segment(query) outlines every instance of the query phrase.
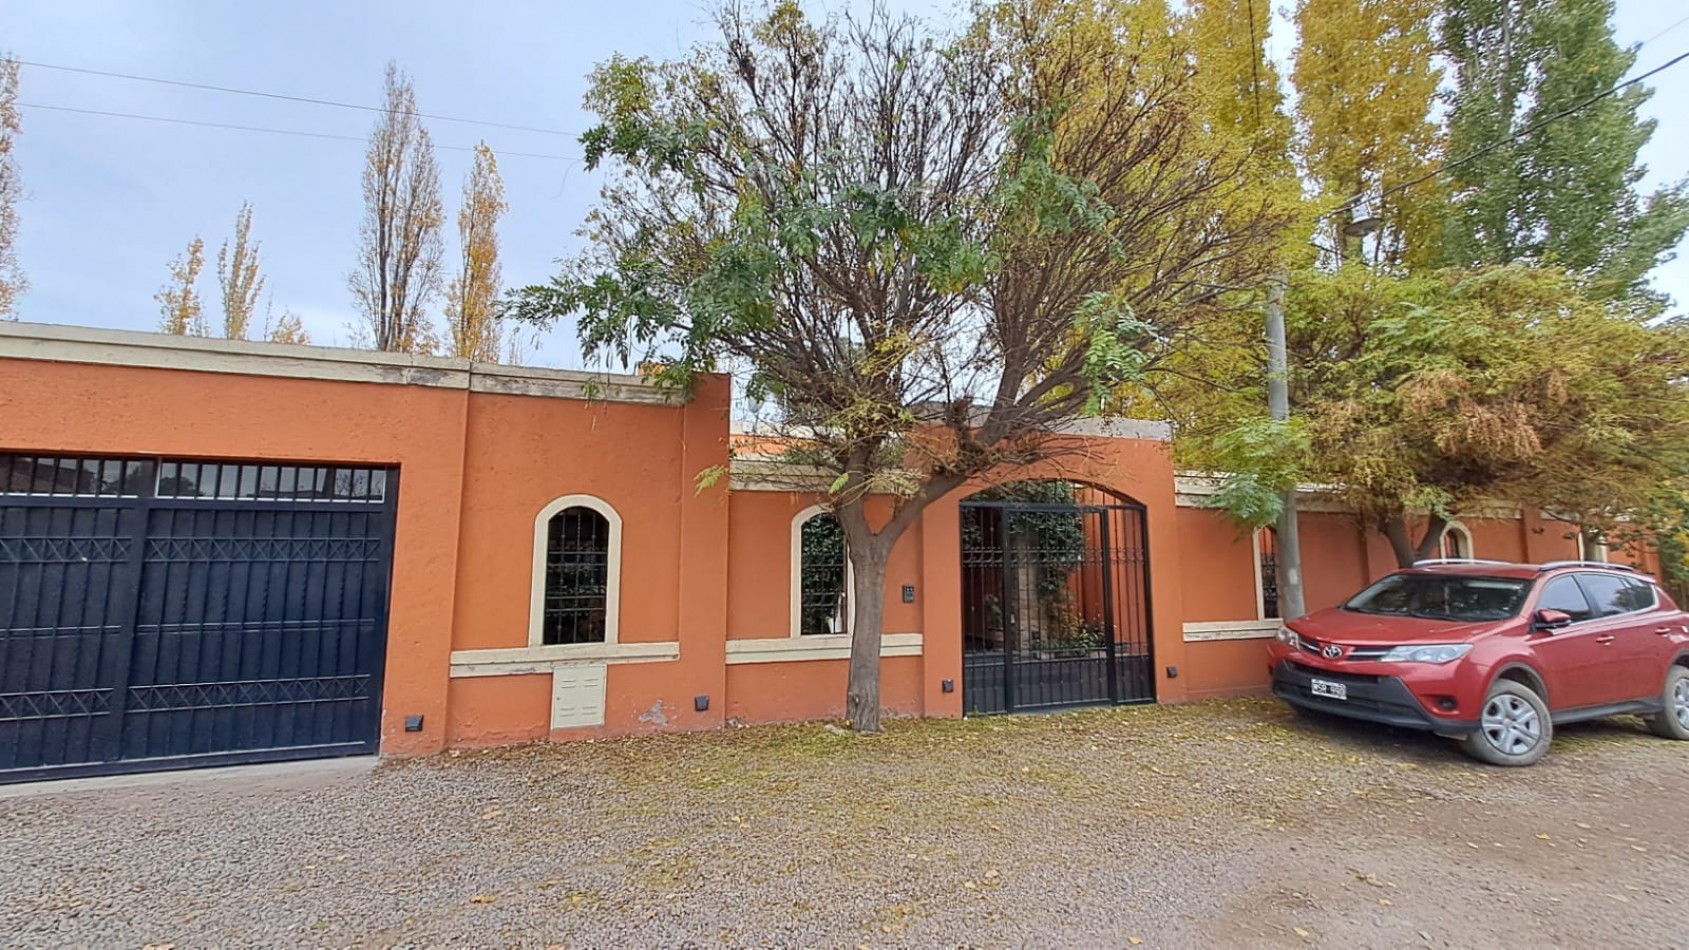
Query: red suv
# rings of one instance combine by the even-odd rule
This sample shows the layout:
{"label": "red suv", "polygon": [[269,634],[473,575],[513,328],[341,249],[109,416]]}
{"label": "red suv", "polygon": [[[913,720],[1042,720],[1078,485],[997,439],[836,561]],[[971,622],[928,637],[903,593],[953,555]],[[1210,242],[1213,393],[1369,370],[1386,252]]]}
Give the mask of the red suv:
{"label": "red suv", "polygon": [[1427,561],[1377,581],[1342,606],[1316,612],[1285,624],[1268,650],[1275,694],[1295,707],[1430,732],[1459,740],[1468,753],[1490,764],[1520,766],[1534,764],[1549,750],[1554,725],[1620,714],[1641,714],[1658,736],[1689,741],[1689,617],[1650,578],[1622,566],[1590,562],[1556,562],[1539,566],[1464,560]]}

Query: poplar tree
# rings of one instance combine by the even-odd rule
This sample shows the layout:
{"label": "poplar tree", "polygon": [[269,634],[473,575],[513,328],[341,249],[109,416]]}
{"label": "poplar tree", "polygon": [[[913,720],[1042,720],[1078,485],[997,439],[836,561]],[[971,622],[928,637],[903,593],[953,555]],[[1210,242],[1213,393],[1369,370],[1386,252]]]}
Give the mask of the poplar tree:
{"label": "poplar tree", "polygon": [[[1656,125],[1637,113],[1653,93],[1640,83],[1561,115],[1619,83],[1635,64],[1636,51],[1621,49],[1613,39],[1613,0],[1448,0],[1439,40],[1455,74],[1456,88],[1449,98],[1449,155],[1457,158],[1503,143],[1451,170],[1452,210],[1446,225],[1448,261],[1462,266],[1538,259],[1567,268],[1589,280],[1591,292],[1607,297],[1645,290],[1647,274],[1679,243],[1689,225],[1689,188],[1683,181],[1643,196],[1636,187],[1646,171],[1637,158]],[[1515,142],[1505,141],[1552,116],[1561,116]]]}
{"label": "poplar tree", "polygon": [[1272,171],[1290,172],[1289,149],[1295,132],[1285,107],[1278,69],[1265,53],[1272,13],[1270,0],[1191,0],[1188,6],[1187,30],[1195,64],[1198,91],[1202,94],[1212,118],[1219,127],[1234,129],[1246,135]]}
{"label": "poplar tree", "polygon": [[217,272],[223,307],[223,334],[226,339],[247,340],[252,318],[265,282],[259,271],[259,245],[250,241],[252,207],[245,203],[237,214],[232,242],[225,241],[218,253]]}
{"label": "poplar tree", "polygon": [[500,357],[501,329],[496,308],[501,282],[497,221],[507,209],[502,181],[493,151],[483,142],[476,147],[472,169],[465,183],[458,218],[461,253],[460,271],[446,290],[445,314],[448,328],[449,354],[458,358],[495,363]]}
{"label": "poplar tree", "polygon": [[16,137],[21,131],[21,122],[17,104],[20,72],[18,62],[9,58],[0,59],[0,319],[15,319],[16,299],[28,286],[17,261],[16,242],[19,224],[18,205],[22,195],[21,177],[14,153]]}
{"label": "poplar tree", "polygon": [[203,318],[201,298],[196,288],[197,280],[204,263],[204,241],[195,236],[183,255],[170,263],[170,280],[155,296],[161,307],[160,332],[176,335],[207,336],[207,328]]}
{"label": "poplar tree", "polygon": [[285,344],[308,345],[311,341],[309,335],[303,326],[301,318],[291,310],[284,309],[280,317],[272,320],[267,310],[266,319],[265,338],[268,342]]}
{"label": "poplar tree", "polygon": [[380,351],[425,352],[433,347],[433,336],[425,309],[439,290],[444,215],[439,186],[439,175],[430,136],[417,115],[414,88],[408,76],[390,62],[386,74],[386,111],[372,133],[363,178],[365,206],[357,268],[348,279],[371,345]]}
{"label": "poplar tree", "polygon": [[[1440,131],[1431,114],[1442,71],[1434,62],[1433,23],[1439,0],[1299,0],[1294,14],[1301,40],[1294,57],[1293,80],[1297,93],[1302,159],[1322,198],[1333,206],[1361,194],[1369,199],[1356,210],[1380,217],[1383,224],[1373,247],[1373,260],[1418,264],[1435,260],[1441,237],[1441,184],[1434,180],[1408,190],[1385,195],[1390,189],[1418,178],[1436,166],[1443,152]],[[1351,258],[1357,243],[1341,234],[1344,213],[1329,217],[1335,226],[1330,237]]]}

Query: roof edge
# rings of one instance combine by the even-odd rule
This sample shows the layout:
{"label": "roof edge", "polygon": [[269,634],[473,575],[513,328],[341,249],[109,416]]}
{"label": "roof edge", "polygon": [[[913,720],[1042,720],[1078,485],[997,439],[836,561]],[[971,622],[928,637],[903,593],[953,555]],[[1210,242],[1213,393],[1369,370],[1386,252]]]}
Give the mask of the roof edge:
{"label": "roof edge", "polygon": [[555,398],[670,405],[684,400],[680,394],[639,376],[514,366],[441,357],[318,346],[177,336],[159,333],[39,323],[0,322],[0,358],[132,367],[270,377],[417,386]]}

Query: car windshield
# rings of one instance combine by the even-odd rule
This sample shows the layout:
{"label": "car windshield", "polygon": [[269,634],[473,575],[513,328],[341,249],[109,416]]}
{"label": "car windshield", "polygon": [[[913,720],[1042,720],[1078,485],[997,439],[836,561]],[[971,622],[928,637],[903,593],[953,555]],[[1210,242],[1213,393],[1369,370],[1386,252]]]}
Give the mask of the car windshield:
{"label": "car windshield", "polygon": [[1351,599],[1345,606],[1347,610],[1370,614],[1408,616],[1426,619],[1468,622],[1503,620],[1518,615],[1530,587],[1529,580],[1438,574],[1395,574],[1382,579]]}

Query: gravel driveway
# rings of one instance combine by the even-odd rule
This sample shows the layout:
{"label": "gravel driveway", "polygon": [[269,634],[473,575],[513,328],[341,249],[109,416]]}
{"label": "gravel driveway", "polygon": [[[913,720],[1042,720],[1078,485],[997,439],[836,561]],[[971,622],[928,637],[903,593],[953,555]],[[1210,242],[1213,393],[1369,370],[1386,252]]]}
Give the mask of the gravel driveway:
{"label": "gravel driveway", "polygon": [[1271,701],[1245,701],[957,722],[893,722],[884,736],[864,741],[818,725],[502,750],[267,778],[198,780],[0,799],[0,942],[16,946],[607,946],[1689,947],[1689,746],[1650,737],[1630,720],[1567,729],[1546,762],[1531,770],[1500,770],[1469,763],[1443,740],[1327,722],[1303,723]]}

